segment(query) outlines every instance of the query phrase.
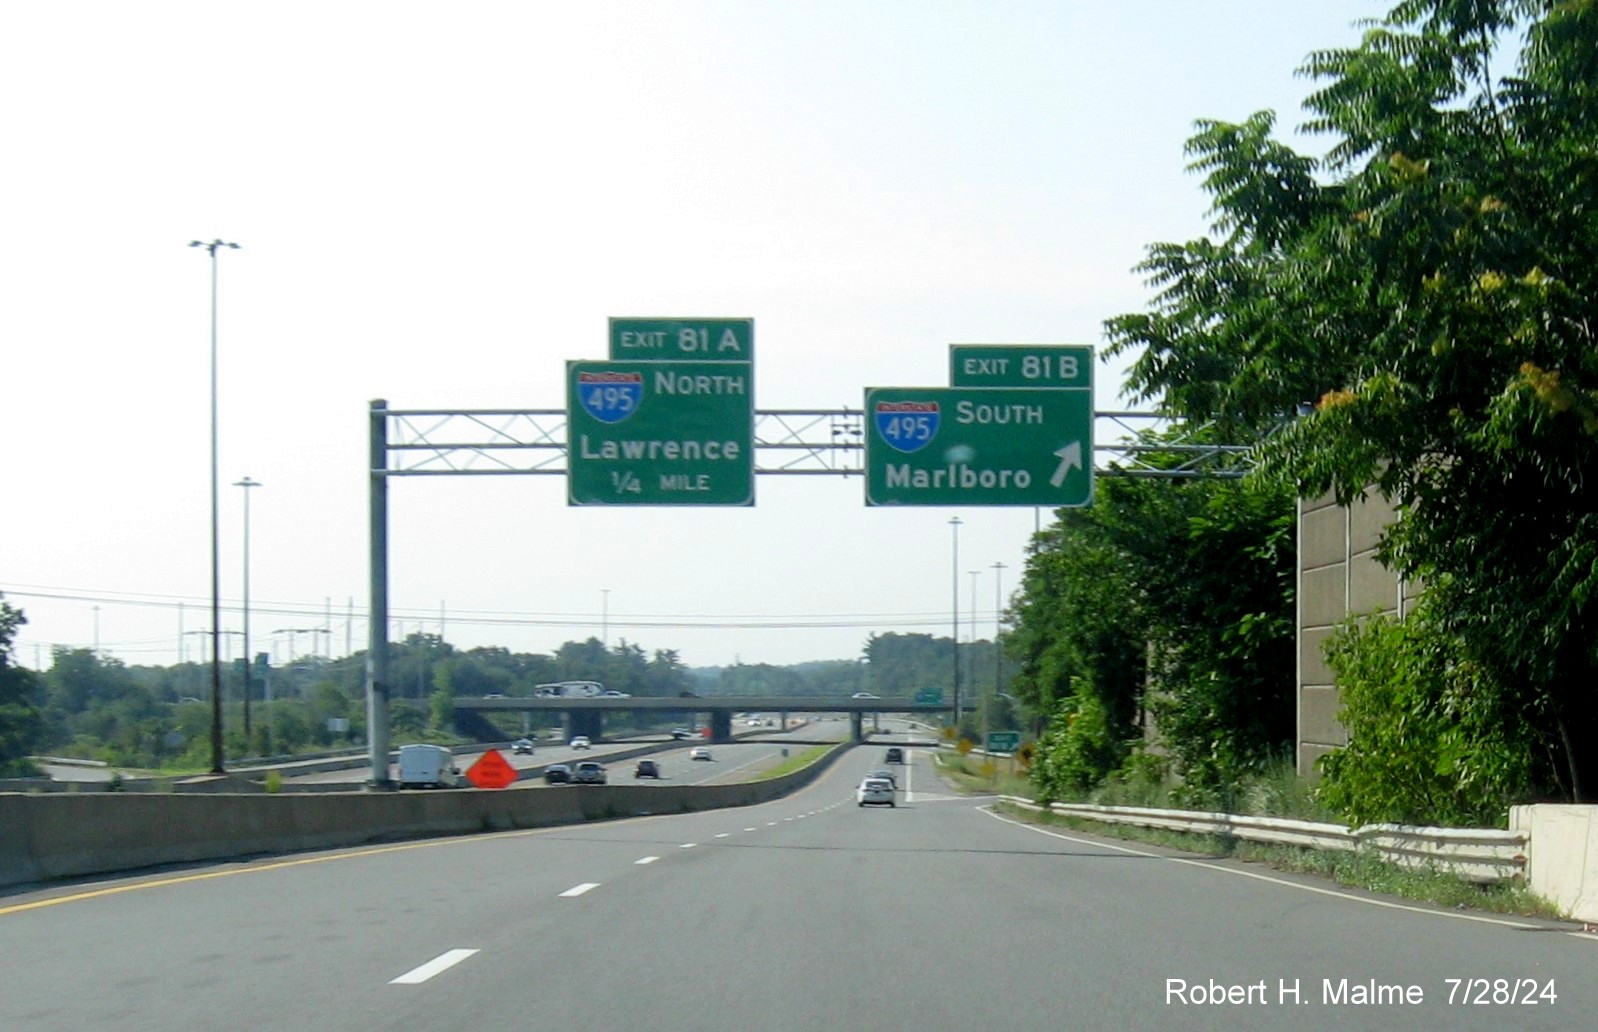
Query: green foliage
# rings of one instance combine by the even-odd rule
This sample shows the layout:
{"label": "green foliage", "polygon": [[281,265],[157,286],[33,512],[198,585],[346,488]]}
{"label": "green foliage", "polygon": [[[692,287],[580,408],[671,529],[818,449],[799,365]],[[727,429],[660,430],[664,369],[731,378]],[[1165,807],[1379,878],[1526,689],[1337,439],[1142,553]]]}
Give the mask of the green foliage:
{"label": "green foliage", "polygon": [[1343,706],[1340,717],[1349,734],[1349,744],[1322,759],[1321,801],[1353,825],[1375,822],[1418,823],[1466,826],[1500,826],[1506,819],[1509,804],[1528,790],[1533,762],[1524,746],[1531,734],[1519,700],[1491,681],[1480,666],[1463,659],[1460,640],[1435,626],[1427,609],[1400,621],[1386,616],[1346,622],[1328,642],[1327,655],[1341,688]]}
{"label": "green foliage", "polygon": [[[1598,291],[1598,162],[1591,145],[1598,132],[1598,7],[1591,3],[1406,0],[1353,47],[1315,52],[1303,70],[1322,84],[1309,100],[1310,128],[1331,138],[1326,158],[1311,160],[1272,140],[1269,113],[1236,124],[1205,122],[1188,147],[1214,201],[1214,239],[1152,246],[1142,267],[1157,290],[1152,311],[1108,321],[1112,353],[1139,353],[1128,380],[1133,393],[1190,422],[1212,421],[1226,433],[1259,437],[1262,473],[1309,497],[1331,491],[1344,503],[1372,488],[1394,503],[1401,516],[1382,544],[1381,558],[1400,573],[1428,585],[1436,628],[1452,637],[1483,683],[1524,685],[1529,719],[1518,747],[1536,758],[1535,786],[1580,801],[1598,791],[1598,449],[1598,359],[1592,310]],[[1514,75],[1496,82],[1491,74],[1525,30]]]}
{"label": "green foliage", "polygon": [[1045,736],[1038,742],[1030,775],[1038,800],[1051,800],[1078,797],[1099,783],[1121,764],[1128,751],[1124,741],[1113,733],[1106,709],[1095,691],[1084,685],[1054,717]]}
{"label": "green foliage", "polygon": [[[1012,689],[1037,712],[1081,712],[1088,694],[1108,741],[1123,742],[1142,733],[1144,709],[1155,711],[1159,734],[1189,784],[1204,791],[1228,784],[1280,752],[1291,739],[1295,711],[1291,691],[1295,658],[1292,585],[1296,557],[1291,493],[1264,482],[1105,479],[1090,510],[1061,512],[1058,524],[1040,535],[1028,564],[1008,646],[1022,661]],[[1095,771],[1094,784],[1120,761],[1095,760],[1083,768],[1069,765],[1059,784],[1070,786]],[[1158,691],[1144,694],[1150,680]]]}
{"label": "green foliage", "polygon": [[36,774],[36,767],[26,758],[39,747],[45,737],[45,722],[39,703],[40,687],[37,675],[33,672],[15,665],[13,652],[16,632],[26,621],[25,613],[0,600],[0,776]]}

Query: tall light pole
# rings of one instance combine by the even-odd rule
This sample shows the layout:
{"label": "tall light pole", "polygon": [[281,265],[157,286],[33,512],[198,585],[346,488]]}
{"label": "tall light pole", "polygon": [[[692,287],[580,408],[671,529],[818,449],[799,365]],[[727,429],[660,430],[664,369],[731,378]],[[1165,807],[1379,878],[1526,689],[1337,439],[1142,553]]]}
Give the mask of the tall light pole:
{"label": "tall light pole", "polygon": [[970,643],[968,649],[967,679],[969,684],[975,685],[975,677],[976,651],[974,647],[977,639],[977,580],[980,574],[980,570],[968,571],[971,578],[971,595],[972,599],[970,617]]}
{"label": "tall light pole", "polygon": [[1000,580],[1003,571],[1006,567],[1002,562],[996,562],[992,565],[995,572],[995,636],[994,640],[995,650],[995,668],[994,693],[999,692],[1002,688],[1001,680],[1002,670],[1002,651],[1000,647],[1000,636],[1002,624],[1002,596]]}
{"label": "tall light pole", "polygon": [[952,567],[953,601],[953,612],[952,619],[953,669],[952,674],[954,716],[953,725],[958,728],[961,717],[960,679],[958,638],[959,632],[959,615],[958,594],[959,562],[958,533],[963,521],[956,515],[948,521],[952,529],[953,545]]}
{"label": "tall light pole", "polygon": [[253,675],[252,656],[250,646],[250,489],[263,485],[247,476],[232,485],[243,489],[243,629],[244,677],[244,703],[243,716],[245,741],[249,743],[251,736],[251,698]]}
{"label": "tall light pole", "polygon": [[602,645],[604,650],[608,652],[608,596],[611,589],[601,589],[602,599]]}
{"label": "tall light pole", "polygon": [[220,248],[239,249],[239,244],[216,239],[208,243],[195,239],[188,246],[205,248],[210,257],[210,492],[212,632],[212,725],[211,734],[212,756],[212,773],[223,774],[222,695],[222,679],[220,649],[219,497],[218,488],[217,296],[218,274],[217,253]]}

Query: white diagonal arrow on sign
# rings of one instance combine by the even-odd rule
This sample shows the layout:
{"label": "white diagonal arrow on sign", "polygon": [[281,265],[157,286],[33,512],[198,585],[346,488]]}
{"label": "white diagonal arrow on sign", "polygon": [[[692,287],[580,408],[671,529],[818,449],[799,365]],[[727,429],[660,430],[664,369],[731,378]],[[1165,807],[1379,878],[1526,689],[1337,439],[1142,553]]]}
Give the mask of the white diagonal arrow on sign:
{"label": "white diagonal arrow on sign", "polygon": [[1050,479],[1052,487],[1058,488],[1062,486],[1067,475],[1072,468],[1082,468],[1081,447],[1081,442],[1073,442],[1053,452],[1062,460]]}

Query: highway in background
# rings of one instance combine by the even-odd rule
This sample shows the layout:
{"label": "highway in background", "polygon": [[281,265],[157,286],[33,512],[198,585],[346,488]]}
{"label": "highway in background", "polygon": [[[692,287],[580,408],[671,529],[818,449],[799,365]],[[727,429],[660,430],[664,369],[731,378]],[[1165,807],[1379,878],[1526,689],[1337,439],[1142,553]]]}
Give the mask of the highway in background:
{"label": "highway in background", "polygon": [[[466,1029],[555,1025],[563,1030],[1092,1029],[1590,1029],[1598,1000],[1598,943],[1567,925],[1433,910],[1261,868],[1017,824],[938,783],[925,749],[911,748],[897,808],[857,808],[852,790],[865,771],[885,763],[882,741],[852,749],[811,786],[785,799],[745,808],[463,837],[198,867],[0,896],[0,946],[7,956],[0,1028],[40,1032],[235,1028]],[[1499,979],[1536,1003],[1463,1003],[1449,979]],[[1421,993],[1419,1003],[1350,1003],[1371,984]],[[1247,1002],[1199,1003],[1211,991]]]}
{"label": "highway in background", "polygon": [[[848,719],[809,719],[789,732],[763,726],[764,716],[738,719],[732,730],[742,741],[713,745],[697,738],[675,742],[666,734],[647,734],[597,742],[589,749],[572,749],[564,740],[537,738],[533,755],[517,755],[507,746],[497,750],[512,766],[522,771],[557,763],[571,764],[588,759],[605,763],[610,780],[631,782],[636,760],[630,756],[642,746],[657,744],[663,748],[647,755],[662,765],[666,783],[697,784],[722,779],[733,771],[749,771],[782,762],[785,748],[790,755],[810,744],[843,742],[849,735]],[[348,784],[353,788],[367,780],[369,767],[363,766],[285,778],[285,784]],[[477,751],[458,754],[457,765],[464,772],[483,752]],[[691,747],[710,748],[713,761],[689,761]],[[883,720],[881,726],[908,729],[911,725],[902,720]],[[538,787],[542,781],[527,780],[516,783],[518,788]],[[748,726],[748,719],[762,719],[762,726]],[[630,754],[628,759],[613,759],[621,753]],[[655,783],[645,778],[641,784]]]}

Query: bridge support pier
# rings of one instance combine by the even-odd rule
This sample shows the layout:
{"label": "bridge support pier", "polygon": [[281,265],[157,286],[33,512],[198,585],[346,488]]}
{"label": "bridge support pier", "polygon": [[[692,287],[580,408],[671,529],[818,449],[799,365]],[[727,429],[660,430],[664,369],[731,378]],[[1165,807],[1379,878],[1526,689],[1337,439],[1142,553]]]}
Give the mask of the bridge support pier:
{"label": "bridge support pier", "polygon": [[711,741],[717,745],[732,742],[732,723],[731,712],[726,709],[715,709],[710,712]]}
{"label": "bridge support pier", "polygon": [[859,711],[852,711],[849,716],[851,737],[854,742],[858,743],[864,740],[863,718],[864,714]]}
{"label": "bridge support pier", "polygon": [[568,739],[579,735],[588,737],[592,741],[597,742],[601,740],[603,732],[603,712],[597,709],[567,710]]}

